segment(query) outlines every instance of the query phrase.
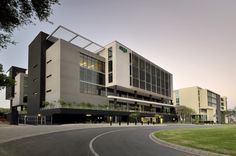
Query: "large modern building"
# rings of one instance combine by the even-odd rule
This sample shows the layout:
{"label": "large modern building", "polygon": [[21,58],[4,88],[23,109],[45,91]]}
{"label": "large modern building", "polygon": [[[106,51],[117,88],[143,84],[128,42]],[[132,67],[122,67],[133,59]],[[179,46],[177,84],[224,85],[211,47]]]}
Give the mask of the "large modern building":
{"label": "large modern building", "polygon": [[26,69],[18,67],[12,66],[8,71],[8,76],[14,80],[15,80],[15,86],[10,86],[6,87],[6,99],[11,101],[10,102],[11,115],[10,118],[11,124],[16,124],[18,121],[18,111],[22,111],[26,109],[27,101],[27,78]]}
{"label": "large modern building", "polygon": [[179,89],[174,91],[173,99],[174,105],[178,106],[181,105],[185,106],[192,109],[194,112],[192,115],[193,118],[198,118],[202,122],[206,122],[223,123],[225,122],[225,118],[224,113],[227,109],[227,99],[226,97],[222,97],[218,94],[208,89],[204,89],[199,87],[187,87],[189,88],[185,88]]}
{"label": "large modern building", "polygon": [[173,80],[172,74],[133,51],[126,46],[116,41],[104,46],[98,44],[60,25],[51,35],[41,32],[36,37],[29,46],[28,79],[28,100],[27,105],[28,111],[28,115],[35,115],[39,114],[52,117],[54,123],[65,122],[83,122],[87,120],[105,121],[109,119],[116,121],[128,121],[130,114],[135,113],[140,117],[152,119],[156,114],[161,115],[165,122],[169,122],[176,121],[175,107],[172,102]]}
{"label": "large modern building", "polygon": [[227,111],[227,97],[226,96],[222,96],[221,99],[221,103],[220,107],[221,105],[220,110],[223,111]]}

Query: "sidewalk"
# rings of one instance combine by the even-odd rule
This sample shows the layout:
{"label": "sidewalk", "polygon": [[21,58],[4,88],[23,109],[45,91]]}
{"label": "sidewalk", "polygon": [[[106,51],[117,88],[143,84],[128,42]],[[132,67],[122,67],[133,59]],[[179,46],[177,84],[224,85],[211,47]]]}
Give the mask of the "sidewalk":
{"label": "sidewalk", "polygon": [[[153,125],[147,125],[148,124],[143,125],[139,124],[135,125],[132,123],[131,123],[127,126],[127,124],[123,123],[120,125],[116,123],[111,126],[107,123],[103,123],[105,124],[75,124],[55,125],[17,125],[19,126],[13,125],[0,125],[0,143],[3,143],[19,139],[27,137],[35,136],[45,134],[70,130],[82,129],[91,128],[112,127],[120,127],[148,126],[153,126]],[[157,124],[159,125],[154,125],[154,126],[165,126],[165,124],[161,124],[163,125]]]}

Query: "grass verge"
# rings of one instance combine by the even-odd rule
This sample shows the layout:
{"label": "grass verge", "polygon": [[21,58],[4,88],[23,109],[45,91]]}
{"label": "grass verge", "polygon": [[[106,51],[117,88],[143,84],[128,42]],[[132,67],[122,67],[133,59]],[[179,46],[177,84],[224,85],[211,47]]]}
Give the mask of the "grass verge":
{"label": "grass verge", "polygon": [[176,144],[204,150],[211,151],[217,153],[226,154],[234,156],[236,156],[236,125],[224,125],[224,126],[208,128],[183,129],[170,130],[164,131],[155,132],[154,135],[160,139]]}

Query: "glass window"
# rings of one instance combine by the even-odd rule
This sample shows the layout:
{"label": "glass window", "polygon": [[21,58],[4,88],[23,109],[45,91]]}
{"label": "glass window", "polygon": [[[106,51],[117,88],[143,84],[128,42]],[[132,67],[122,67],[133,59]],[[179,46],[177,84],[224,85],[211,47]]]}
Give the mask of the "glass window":
{"label": "glass window", "polygon": [[97,72],[93,71],[92,72],[92,83],[96,83],[95,84],[97,83]]}
{"label": "glass window", "polygon": [[176,98],[176,104],[179,104],[179,98]]}
{"label": "glass window", "polygon": [[92,94],[92,85],[91,84],[87,84],[87,92],[88,94]]}
{"label": "glass window", "polygon": [[81,54],[80,57],[80,66],[84,66],[84,55]]}
{"label": "glass window", "polygon": [[108,72],[112,72],[113,70],[113,66],[111,65],[113,65],[112,62],[113,61],[108,61]]}
{"label": "glass window", "polygon": [[169,93],[167,89],[165,91],[165,95],[168,96],[169,96]]}
{"label": "glass window", "polygon": [[84,61],[83,66],[86,68],[88,68],[88,58],[85,54],[84,57]]}
{"label": "glass window", "polygon": [[27,103],[28,99],[27,96],[24,96],[23,99],[23,103]]}
{"label": "glass window", "polygon": [[112,73],[109,73],[108,77],[108,81],[110,84],[113,80],[113,76]]}
{"label": "glass window", "polygon": [[93,85],[91,85],[92,90],[91,88],[92,92],[92,94],[97,95],[98,95],[98,93],[97,86]]}
{"label": "glass window", "polygon": [[81,53],[80,58],[80,66],[86,68],[97,71],[102,72],[104,73],[105,71],[105,63],[101,61],[95,59],[91,57],[85,55]]}
{"label": "glass window", "polygon": [[108,59],[112,58],[112,47],[111,47],[109,48],[108,49]]}
{"label": "glass window", "polygon": [[133,66],[133,77],[138,78],[139,76],[139,75],[138,72],[139,74],[138,68],[137,68]]}
{"label": "glass window", "polygon": [[140,71],[140,80],[146,81],[145,80],[145,71]]}
{"label": "glass window", "polygon": [[80,69],[80,79],[84,81],[86,81],[87,73],[86,69],[82,67]]}
{"label": "glass window", "polygon": [[91,70],[87,70],[87,79],[84,81],[92,82],[92,71]]}
{"label": "glass window", "polygon": [[102,66],[102,68],[101,72],[105,73],[105,63],[103,62],[101,62]]}
{"label": "glass window", "polygon": [[140,87],[141,89],[145,89],[145,81],[140,81]]}
{"label": "glass window", "polygon": [[98,63],[100,61],[96,60],[95,60],[94,69],[97,71],[99,71],[99,69],[98,66],[99,68]]}
{"label": "glass window", "polygon": [[160,75],[160,69],[158,69],[156,70],[157,74],[157,78],[158,78],[162,77]]}
{"label": "glass window", "polygon": [[152,85],[156,85],[156,77],[154,76],[152,76]]}
{"label": "glass window", "polygon": [[139,80],[134,78],[133,79],[133,86],[139,88]]}
{"label": "glass window", "polygon": [[129,61],[131,65],[132,58],[131,57],[131,53],[129,53]]}
{"label": "glass window", "polygon": [[156,92],[156,86],[152,85],[152,92]]}
{"label": "glass window", "polygon": [[151,85],[148,83],[146,83],[146,90],[151,91]]}
{"label": "glass window", "polygon": [[165,95],[165,76],[164,71],[161,71],[161,84],[162,94]]}
{"label": "glass window", "polygon": [[95,59],[92,59],[91,65],[91,69],[94,70],[95,70]]}
{"label": "glass window", "polygon": [[138,61],[139,63],[138,56],[136,56],[133,52],[132,57],[132,64],[133,66],[138,67],[138,63],[139,65]]}
{"label": "glass window", "polygon": [[160,90],[162,91],[161,94],[164,95],[165,95],[165,89],[163,88]]}
{"label": "glass window", "polygon": [[164,78],[165,74],[164,76],[164,71],[161,71],[161,79],[164,80],[165,76]]}
{"label": "glass window", "polygon": [[98,64],[98,71],[102,72],[102,62],[99,61]]}
{"label": "glass window", "polygon": [[141,59],[140,60],[140,70],[144,71],[145,69],[145,61]]}
{"label": "glass window", "polygon": [[151,72],[152,76],[155,76],[156,78],[156,71],[154,66],[152,64],[151,68]]}
{"label": "glass window", "polygon": [[150,75],[150,66],[149,62],[146,62],[146,73],[149,73]]}
{"label": "glass window", "polygon": [[132,74],[132,68],[130,64],[129,68],[130,72],[130,77]]}
{"label": "glass window", "polygon": [[92,61],[91,57],[88,57],[88,69],[91,69],[92,65]]}
{"label": "glass window", "polygon": [[99,83],[97,84],[104,85],[105,85],[105,78],[104,74],[100,73],[99,74]]}
{"label": "glass window", "polygon": [[150,83],[151,82],[151,78],[149,73],[146,73],[146,82]]}
{"label": "glass window", "polygon": [[162,87],[160,86],[161,82],[160,84],[160,78],[157,78],[157,87]]}

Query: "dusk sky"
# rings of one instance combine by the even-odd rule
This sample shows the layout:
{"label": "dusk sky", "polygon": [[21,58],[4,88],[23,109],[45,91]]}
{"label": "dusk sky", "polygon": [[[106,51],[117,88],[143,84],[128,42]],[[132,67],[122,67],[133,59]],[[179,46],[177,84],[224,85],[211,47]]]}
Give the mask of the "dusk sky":
{"label": "dusk sky", "polygon": [[[9,45],[7,49],[0,51],[0,61],[6,72],[12,65],[28,68],[28,45],[40,31],[51,33],[58,25],[62,25],[84,36],[101,45],[105,45],[115,40],[120,42],[128,47],[156,64],[172,73],[174,81],[174,89],[195,86],[209,89],[221,95],[227,96],[229,108],[236,107],[236,96],[235,92],[236,84],[236,0],[131,0],[121,0],[117,1],[113,0],[60,0],[61,4],[54,7],[53,15],[49,18],[54,24],[43,22],[17,29],[14,33],[14,38],[17,43],[16,45]],[[4,91],[0,90],[0,107],[9,107],[9,102],[5,101]]]}

